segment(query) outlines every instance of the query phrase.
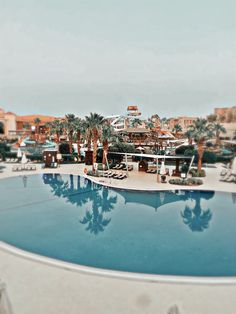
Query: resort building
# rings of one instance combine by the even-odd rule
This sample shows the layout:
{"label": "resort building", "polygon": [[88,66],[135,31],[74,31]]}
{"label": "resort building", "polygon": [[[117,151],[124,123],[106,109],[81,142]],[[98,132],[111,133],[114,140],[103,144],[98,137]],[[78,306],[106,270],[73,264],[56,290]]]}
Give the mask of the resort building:
{"label": "resort building", "polygon": [[214,110],[214,114],[218,117],[216,118],[221,122],[227,123],[231,123],[236,122],[236,106],[232,106],[234,107],[215,108]]}
{"label": "resort building", "polygon": [[0,136],[3,137],[12,137],[28,135],[33,131],[35,130],[36,126],[35,120],[39,118],[38,129],[40,134],[44,134],[46,130],[46,123],[51,122],[58,118],[52,116],[38,115],[34,115],[18,116],[14,113],[10,112],[5,112],[4,109],[0,108]]}
{"label": "resort building", "polygon": [[234,137],[236,129],[236,106],[232,106],[234,107],[215,108],[214,110],[214,114],[218,120],[226,130],[226,132],[225,134],[221,134],[221,138],[224,139],[230,140]]}
{"label": "resort building", "polygon": [[9,133],[11,130],[15,131],[16,129],[16,116],[14,113],[10,112],[5,112],[4,109],[0,108],[0,136],[5,136],[5,137],[9,135]]}
{"label": "resort building", "polygon": [[167,124],[168,130],[172,131],[175,125],[179,124],[182,128],[182,132],[183,132],[187,131],[188,127],[193,124],[193,122],[198,118],[194,117],[182,116],[180,117],[172,118],[168,119]]}

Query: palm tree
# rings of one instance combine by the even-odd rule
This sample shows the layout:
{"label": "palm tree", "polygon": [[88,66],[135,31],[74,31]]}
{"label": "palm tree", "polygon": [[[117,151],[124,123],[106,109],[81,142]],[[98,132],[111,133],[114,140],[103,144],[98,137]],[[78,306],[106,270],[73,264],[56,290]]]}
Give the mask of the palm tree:
{"label": "palm tree", "polygon": [[193,139],[193,135],[191,130],[190,129],[185,132],[185,136],[186,136],[188,140],[188,144],[191,145],[192,145],[193,140],[191,139]]}
{"label": "palm tree", "polygon": [[106,122],[102,127],[101,132],[101,137],[103,148],[103,157],[102,162],[104,166],[106,163],[106,158],[108,151],[109,139],[110,141],[113,137],[114,133],[114,129],[110,124]]}
{"label": "palm tree", "polygon": [[64,124],[61,120],[57,119],[53,121],[46,124],[46,125],[49,129],[49,133],[52,134],[56,134],[56,139],[57,145],[60,141],[60,135],[62,135],[63,134]]}
{"label": "palm tree", "polygon": [[152,129],[154,128],[154,124],[149,118],[147,122],[146,120],[145,126],[146,128],[151,130]]}
{"label": "palm tree", "polygon": [[81,138],[81,134],[85,133],[84,132],[85,126],[84,120],[83,120],[79,118],[75,118],[73,125],[74,123],[74,129],[76,136],[77,145],[78,157],[78,162],[80,158],[80,152],[81,146],[80,148]]}
{"label": "palm tree", "polygon": [[176,137],[178,137],[180,131],[181,132],[182,132],[182,128],[180,124],[176,123],[178,124],[175,124],[172,130],[172,132],[174,132]]}
{"label": "palm tree", "polygon": [[226,129],[219,123],[216,122],[212,124],[212,130],[214,133],[216,137],[216,145],[220,145],[220,133],[226,133]]}
{"label": "palm tree", "polygon": [[193,125],[189,126],[188,131],[189,129],[191,133],[193,138],[197,144],[198,158],[198,172],[200,172],[202,167],[202,159],[204,151],[204,145],[206,140],[212,138],[213,136],[212,126],[210,123],[209,125],[207,119],[197,118],[197,120],[195,120]]}
{"label": "palm tree", "polygon": [[41,122],[42,121],[38,118],[36,118],[35,117],[34,122],[36,126],[36,141],[38,141],[39,133],[39,125]]}
{"label": "palm tree", "polygon": [[142,123],[142,121],[138,118],[133,118],[135,119],[131,120],[131,127],[133,128],[137,128],[139,124],[140,126]]}
{"label": "palm tree", "polygon": [[66,130],[69,141],[69,145],[70,153],[71,155],[73,152],[73,142],[74,126],[76,118],[74,114],[66,114],[65,119],[64,126]]}
{"label": "palm tree", "polygon": [[[201,192],[196,190],[194,195],[195,205],[193,209],[192,209],[188,206],[187,205],[182,213],[181,211],[181,215],[185,224],[189,226],[189,228],[193,231],[203,231],[209,227],[209,221],[211,220],[212,216],[210,209],[204,210],[201,207]],[[214,191],[213,194],[209,191],[210,195],[205,198],[210,198],[214,195]]]}
{"label": "palm tree", "polygon": [[90,116],[87,116],[85,117],[87,126],[91,130],[92,134],[93,144],[93,166],[94,168],[94,163],[96,163],[97,157],[97,144],[99,137],[99,132],[104,121],[104,117],[96,113],[90,113]]}
{"label": "palm tree", "polygon": [[216,114],[212,114],[208,116],[207,117],[208,122],[213,123],[217,121],[217,115]]}

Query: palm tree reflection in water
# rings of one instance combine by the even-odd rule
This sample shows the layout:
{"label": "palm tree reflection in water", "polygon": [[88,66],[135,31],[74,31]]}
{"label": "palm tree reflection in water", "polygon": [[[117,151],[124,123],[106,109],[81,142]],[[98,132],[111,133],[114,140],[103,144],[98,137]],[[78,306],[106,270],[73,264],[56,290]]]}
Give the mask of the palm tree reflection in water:
{"label": "palm tree reflection in water", "polygon": [[87,226],[85,230],[89,231],[91,233],[96,235],[100,232],[104,231],[105,227],[110,223],[111,219],[104,216],[108,213],[113,209],[117,201],[117,196],[110,196],[110,190],[107,188],[96,184],[86,179],[79,176],[77,178],[77,185],[74,181],[75,176],[71,175],[69,177],[69,181],[63,181],[61,174],[44,174],[43,179],[44,183],[50,185],[52,189],[51,191],[55,196],[64,198],[69,202],[77,206],[81,206],[89,202],[92,202],[91,210],[87,210],[84,217],[80,221],[80,223]]}
{"label": "palm tree reflection in water", "polygon": [[191,209],[187,204],[185,207],[184,211],[181,212],[181,216],[183,217],[183,222],[187,225],[188,225],[191,231],[196,231],[201,232],[208,228],[209,227],[209,223],[212,217],[212,213],[210,209],[203,210],[201,206],[201,199],[209,199],[213,197],[214,196],[214,192],[213,191],[209,192],[209,191],[204,192],[200,191],[193,191],[195,192],[191,193],[191,198],[195,200],[195,205],[193,209]]}

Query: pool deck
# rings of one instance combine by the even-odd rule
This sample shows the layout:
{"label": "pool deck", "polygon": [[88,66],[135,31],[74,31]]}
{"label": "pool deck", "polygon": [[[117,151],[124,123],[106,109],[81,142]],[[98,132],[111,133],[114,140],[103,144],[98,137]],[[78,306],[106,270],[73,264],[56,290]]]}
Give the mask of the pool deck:
{"label": "pool deck", "polygon": [[[234,314],[236,307],[236,278],[227,277],[223,278],[201,278],[165,276],[134,274],[104,271],[57,261],[23,251],[0,242],[0,281],[5,282],[8,296],[14,312],[18,314],[75,314],[79,313],[86,314],[137,314],[145,313],[150,314],[154,313],[167,314]],[[102,178],[92,178],[96,182],[117,188],[155,191],[162,190],[173,190],[183,188],[183,186],[158,183],[156,175],[137,172],[137,164],[134,164],[134,171],[129,172],[129,178],[122,180]],[[0,174],[0,178],[7,178],[13,176],[47,173],[59,173],[79,175],[84,175],[84,171],[84,164],[64,165],[56,169],[43,169],[37,164],[37,171],[12,172],[12,164],[0,164],[6,166]],[[220,182],[220,173],[223,168],[220,163],[214,168],[206,168],[207,177],[203,178],[204,184],[195,188],[200,189],[230,192],[236,192],[236,184]],[[196,187],[184,187],[192,190]]]}

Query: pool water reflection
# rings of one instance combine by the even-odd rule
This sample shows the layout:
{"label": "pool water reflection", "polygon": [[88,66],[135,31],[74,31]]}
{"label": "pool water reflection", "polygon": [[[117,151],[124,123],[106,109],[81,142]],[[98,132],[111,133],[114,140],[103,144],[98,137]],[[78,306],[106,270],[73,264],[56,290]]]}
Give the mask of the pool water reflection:
{"label": "pool water reflection", "polygon": [[32,176],[11,178],[0,181],[0,193],[1,197],[0,214],[0,240],[32,252],[74,263],[102,268],[143,273],[206,276],[236,276],[236,250],[234,250],[236,234],[234,223],[236,217],[235,202],[236,198],[234,193],[222,193],[210,191],[187,191],[179,190],[155,192],[132,192],[104,187],[79,176],[54,174],[45,174]]}

